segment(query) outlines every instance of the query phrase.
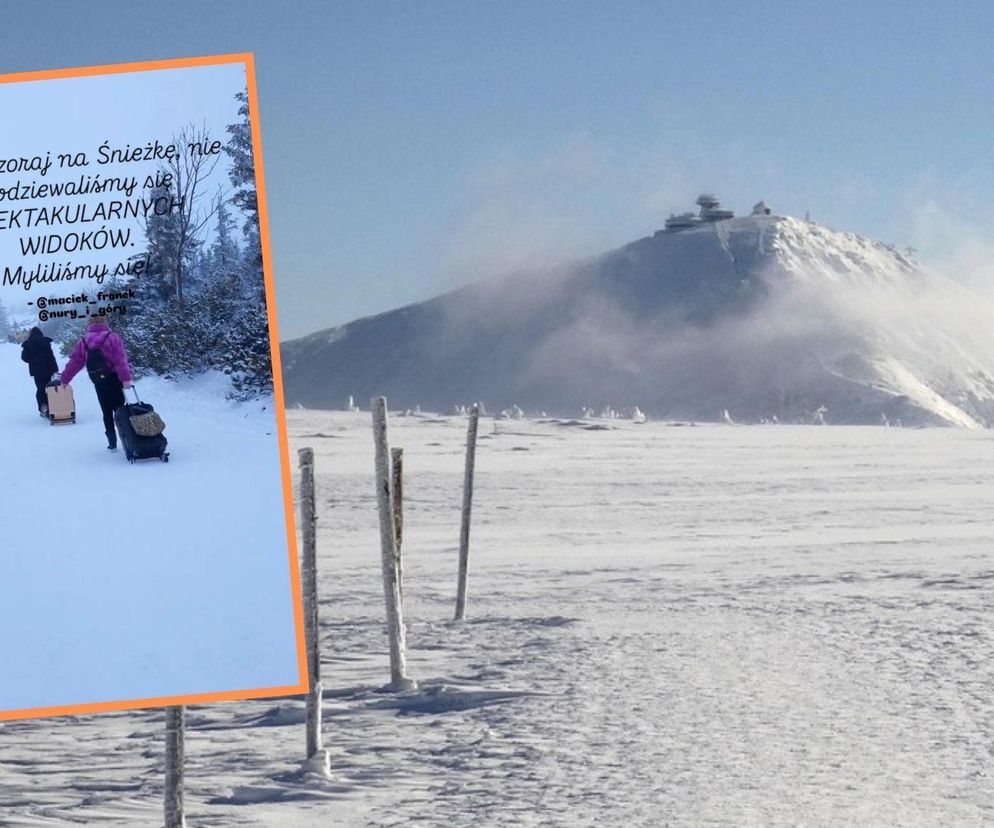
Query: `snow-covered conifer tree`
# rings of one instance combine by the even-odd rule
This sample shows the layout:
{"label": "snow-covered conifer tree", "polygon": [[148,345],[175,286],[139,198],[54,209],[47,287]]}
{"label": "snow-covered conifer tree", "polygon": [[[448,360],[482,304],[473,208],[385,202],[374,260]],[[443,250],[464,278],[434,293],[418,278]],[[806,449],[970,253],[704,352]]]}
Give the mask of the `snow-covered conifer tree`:
{"label": "snow-covered conifer tree", "polygon": [[230,201],[242,212],[245,244],[240,256],[239,273],[243,296],[237,312],[230,320],[220,367],[230,374],[237,397],[247,397],[271,392],[273,384],[261,241],[250,116],[247,93],[241,92],[235,95],[240,104],[238,112],[242,119],[226,128],[230,136],[224,151],[233,159],[229,177],[235,191]]}
{"label": "snow-covered conifer tree", "polygon": [[7,311],[1,300],[0,302],[0,341],[6,341],[11,336],[13,332],[8,315]]}

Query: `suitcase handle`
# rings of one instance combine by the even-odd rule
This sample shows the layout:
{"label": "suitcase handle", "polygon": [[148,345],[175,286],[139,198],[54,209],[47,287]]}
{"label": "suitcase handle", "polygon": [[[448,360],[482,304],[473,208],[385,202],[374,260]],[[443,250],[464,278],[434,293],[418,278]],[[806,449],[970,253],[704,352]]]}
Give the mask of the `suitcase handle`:
{"label": "suitcase handle", "polygon": [[137,390],[134,384],[132,384],[130,390],[134,391],[135,400],[136,398],[136,403],[140,404],[142,402],[141,401],[137,392]]}

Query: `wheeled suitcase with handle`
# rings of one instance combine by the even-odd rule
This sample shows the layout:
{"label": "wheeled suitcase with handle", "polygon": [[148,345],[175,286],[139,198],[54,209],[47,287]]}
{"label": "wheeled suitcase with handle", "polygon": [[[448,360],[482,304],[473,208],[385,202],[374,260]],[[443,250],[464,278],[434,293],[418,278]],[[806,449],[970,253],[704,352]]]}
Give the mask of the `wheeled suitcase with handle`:
{"label": "wheeled suitcase with handle", "polygon": [[76,418],[73,391],[71,387],[54,381],[48,383],[46,387],[46,393],[48,409],[48,418],[51,425],[75,423]]}
{"label": "wheeled suitcase with handle", "polygon": [[169,461],[168,442],[163,433],[152,436],[144,436],[137,433],[132,422],[132,418],[150,414],[155,409],[151,404],[141,401],[136,390],[132,385],[136,403],[126,403],[118,408],[113,415],[125,456],[129,463],[133,463],[137,460],[157,458],[165,462]]}

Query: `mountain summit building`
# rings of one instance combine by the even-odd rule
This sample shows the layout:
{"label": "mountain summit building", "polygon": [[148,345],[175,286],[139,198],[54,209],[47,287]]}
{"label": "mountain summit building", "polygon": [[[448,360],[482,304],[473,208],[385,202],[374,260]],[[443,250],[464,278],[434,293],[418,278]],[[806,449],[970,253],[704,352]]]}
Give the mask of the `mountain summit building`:
{"label": "mountain summit building", "polygon": [[[697,198],[696,203],[699,207],[699,211],[696,215],[692,212],[680,214],[671,214],[665,223],[665,229],[657,232],[676,232],[698,226],[702,224],[715,222],[734,218],[734,211],[722,207],[717,197],[709,193],[703,193]],[[770,210],[760,201],[768,216]]]}

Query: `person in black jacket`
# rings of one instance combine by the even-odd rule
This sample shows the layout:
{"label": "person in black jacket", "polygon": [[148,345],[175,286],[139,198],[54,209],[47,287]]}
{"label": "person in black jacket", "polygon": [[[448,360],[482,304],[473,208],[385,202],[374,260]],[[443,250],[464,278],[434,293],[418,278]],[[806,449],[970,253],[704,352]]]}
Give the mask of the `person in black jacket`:
{"label": "person in black jacket", "polygon": [[44,335],[36,325],[31,330],[27,338],[22,344],[21,360],[28,364],[30,376],[34,379],[36,387],[36,401],[40,415],[44,417],[48,415],[46,385],[54,374],[58,372],[58,365],[52,349],[52,340]]}

